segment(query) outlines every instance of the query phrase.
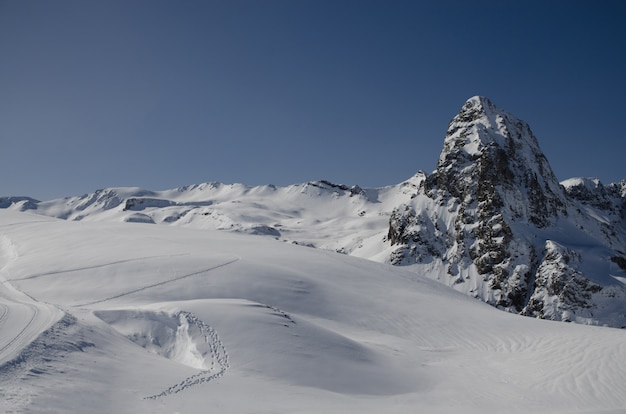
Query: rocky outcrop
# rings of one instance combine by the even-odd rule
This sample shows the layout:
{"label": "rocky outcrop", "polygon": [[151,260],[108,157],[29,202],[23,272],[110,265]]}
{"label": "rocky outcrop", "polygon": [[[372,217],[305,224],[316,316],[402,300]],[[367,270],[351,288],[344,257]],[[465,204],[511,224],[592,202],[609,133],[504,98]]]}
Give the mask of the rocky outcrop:
{"label": "rocky outcrop", "polygon": [[626,182],[615,183],[604,186],[598,179],[584,178],[576,178],[567,180],[562,183],[577,212],[581,217],[580,221],[585,222],[583,228],[594,224],[598,226],[607,244],[615,249],[623,251],[626,244],[624,231],[626,220]]}
{"label": "rocky outcrop", "polygon": [[[391,263],[419,266],[426,261],[438,261],[443,272],[429,263],[428,271],[437,273],[435,277],[462,291],[503,309],[536,317],[558,320],[600,321],[591,309],[596,309],[597,296],[606,286],[613,293],[602,298],[603,303],[622,296],[625,287],[610,275],[591,272],[584,255],[564,246],[576,239],[580,243],[596,247],[596,254],[603,249],[612,250],[613,262],[619,264],[625,247],[623,233],[625,184],[605,187],[598,183],[560,185],[528,124],[499,109],[485,97],[472,97],[450,123],[436,169],[426,179],[411,203],[395,209],[391,215],[387,240],[395,248],[389,259]],[[611,320],[626,322],[626,305],[620,315],[612,313]]]}
{"label": "rocky outcrop", "polygon": [[527,305],[522,313],[526,315],[554,320],[571,321],[574,315],[591,317],[591,310],[597,307],[591,299],[594,294],[602,291],[602,286],[589,280],[578,270],[581,263],[581,256],[574,251],[552,241],[547,241],[544,256],[536,272],[534,288]]}
{"label": "rocky outcrop", "polygon": [[147,208],[163,208],[171,206],[176,204],[175,202],[168,200],[152,198],[130,198],[125,201],[123,211],[133,210],[131,211],[139,211],[143,210]]}
{"label": "rocky outcrop", "polygon": [[606,211],[620,218],[626,218],[626,181],[615,183],[605,186],[596,178],[574,178],[565,181],[562,183],[568,196],[575,200],[598,209]]}
{"label": "rocky outcrop", "polygon": [[436,170],[425,181],[425,192],[433,199],[455,197],[467,207],[475,204],[481,214],[489,216],[504,213],[517,221],[526,221],[539,228],[549,226],[558,215],[566,215],[564,193],[528,124],[497,108],[485,97],[474,97],[469,99],[450,123]]}
{"label": "rocky outcrop", "polygon": [[366,195],[363,189],[357,185],[349,187],[343,184],[336,184],[331,182],[327,180],[322,180],[318,182],[310,182],[309,185],[320,188],[325,189],[329,189],[335,191],[341,191],[350,195],[348,196],[362,195]]}
{"label": "rocky outcrop", "polygon": [[392,264],[403,264],[407,259],[416,261],[421,263],[436,257],[441,257],[444,247],[441,243],[443,234],[440,233],[436,221],[429,217],[426,211],[416,211],[414,207],[409,205],[404,205],[397,208],[391,213],[389,231],[387,237],[392,246],[397,245],[400,247],[394,251],[390,260]]}
{"label": "rocky outcrop", "polygon": [[4,209],[9,208],[14,208],[20,211],[33,210],[37,208],[39,201],[29,197],[10,196],[8,197],[0,197],[0,208]]}

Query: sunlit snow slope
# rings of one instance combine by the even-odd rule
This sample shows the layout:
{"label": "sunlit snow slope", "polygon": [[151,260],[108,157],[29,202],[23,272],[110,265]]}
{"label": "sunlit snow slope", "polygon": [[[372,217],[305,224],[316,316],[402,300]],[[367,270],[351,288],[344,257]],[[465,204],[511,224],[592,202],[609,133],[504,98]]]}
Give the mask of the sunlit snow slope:
{"label": "sunlit snow slope", "polygon": [[414,272],[336,253],[238,233],[132,223],[69,221],[0,209],[1,288],[0,303],[0,412],[188,413],[222,412],[357,413],[369,412],[496,413],[620,412],[626,409],[626,334],[625,330],[542,321],[501,312]]}
{"label": "sunlit snow slope", "polygon": [[333,183],[323,180],[281,187],[270,185],[251,187],[241,184],[206,183],[159,191],[128,187],[100,189],[90,194],[40,202],[26,197],[0,197],[0,209],[32,212],[47,216],[82,222],[138,223],[211,230],[221,230],[273,238],[287,243],[319,248],[379,262],[411,267],[413,272],[427,276],[459,291],[506,311],[536,318],[626,328],[626,181],[604,185],[598,179],[576,178],[559,183],[528,124],[496,106],[486,97],[475,96],[467,100],[449,124],[436,169],[429,174],[422,172],[397,185],[370,189]]}

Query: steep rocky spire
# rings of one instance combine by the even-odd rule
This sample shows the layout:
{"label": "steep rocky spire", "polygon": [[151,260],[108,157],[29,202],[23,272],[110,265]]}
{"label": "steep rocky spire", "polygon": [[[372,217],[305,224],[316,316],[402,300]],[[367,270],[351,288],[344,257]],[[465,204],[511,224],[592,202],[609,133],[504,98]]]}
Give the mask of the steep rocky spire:
{"label": "steep rocky spire", "polygon": [[[559,320],[593,319],[600,308],[613,326],[623,326],[626,314],[611,310],[622,305],[626,292],[606,271],[612,266],[626,271],[626,264],[620,230],[626,204],[623,200],[624,186],[612,185],[605,189],[598,184],[572,179],[567,191],[560,185],[528,124],[501,110],[485,97],[471,97],[450,123],[435,171],[424,179],[421,189],[410,202],[395,209],[391,215],[387,239],[395,248],[390,257],[391,263],[424,264],[426,270],[440,269],[435,277],[462,291],[501,308],[531,316]],[[589,252],[579,246],[597,246],[598,251],[604,249],[604,259],[591,255],[590,261],[604,265],[589,267],[584,256]],[[586,217],[582,209],[599,211]],[[617,226],[618,230],[611,228],[610,222]]]}
{"label": "steep rocky spire", "polygon": [[[545,227],[560,213],[565,214],[565,195],[528,124],[499,109],[488,98],[475,96],[469,99],[450,123],[436,169],[426,182],[427,189],[434,195],[434,191],[443,196],[452,196],[464,201],[476,201],[480,203],[491,203],[495,208],[506,207],[512,218],[519,220],[527,220],[538,227]],[[507,206],[505,200],[514,201]]]}

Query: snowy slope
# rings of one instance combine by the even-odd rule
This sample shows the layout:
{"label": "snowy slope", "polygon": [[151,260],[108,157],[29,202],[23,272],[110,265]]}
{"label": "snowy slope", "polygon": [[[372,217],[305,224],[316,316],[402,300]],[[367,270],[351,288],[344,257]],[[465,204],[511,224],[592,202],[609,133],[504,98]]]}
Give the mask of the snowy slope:
{"label": "snowy slope", "polygon": [[[316,249],[236,233],[134,223],[68,221],[0,209],[2,297],[2,338],[18,338],[19,349],[0,348],[0,411],[15,412],[97,412],[169,413],[174,412],[380,412],[480,413],[513,412],[619,412],[626,409],[623,385],[626,380],[626,331],[614,329],[544,321],[501,312],[412,271]],[[25,323],[36,313],[36,325]],[[28,325],[27,333],[12,327]]]}
{"label": "snowy slope", "polygon": [[528,124],[500,109],[485,97],[471,97],[450,123],[436,169],[430,175],[420,172],[403,183],[383,188],[367,189],[321,181],[278,187],[272,185],[251,187],[240,184],[207,183],[160,191],[152,191],[139,188],[109,188],[80,196],[41,202],[25,197],[0,197],[0,208],[16,211],[27,211],[71,221],[109,223],[135,222],[207,230],[218,230],[266,237],[288,243],[319,248],[379,262],[411,267],[413,272],[425,275],[468,295],[507,311],[539,318],[622,327],[626,325],[626,183],[604,185],[595,179],[572,179],[559,183]]}
{"label": "snowy slope", "polygon": [[384,245],[384,235],[387,231],[390,213],[394,207],[409,200],[425,175],[419,174],[398,185],[376,189],[362,189],[357,186],[349,187],[324,181],[306,183],[284,187],[267,186],[251,187],[240,184],[207,183],[162,191],[150,191],[138,188],[111,188],[76,197],[28,204],[4,202],[7,208],[15,210],[31,211],[50,216],[75,221],[141,222],[206,229],[217,229],[257,235],[267,235],[290,243],[299,244],[385,261],[388,256],[389,246]]}

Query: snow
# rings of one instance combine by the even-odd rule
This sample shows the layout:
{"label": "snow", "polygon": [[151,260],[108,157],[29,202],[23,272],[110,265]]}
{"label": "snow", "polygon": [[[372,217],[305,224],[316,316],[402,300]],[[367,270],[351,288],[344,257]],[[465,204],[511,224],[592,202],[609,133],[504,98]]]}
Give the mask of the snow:
{"label": "snow", "polygon": [[12,240],[4,235],[0,235],[0,325],[2,332],[0,339],[0,366],[18,357],[20,350],[35,338],[39,333],[47,328],[58,319],[62,313],[54,307],[35,300],[27,294],[14,288],[3,276],[12,262],[18,259],[18,251]]}
{"label": "snow", "polygon": [[[623,211],[624,183],[603,186],[597,179],[571,179],[558,184],[528,125],[496,107],[486,98],[473,96],[451,122],[437,169],[430,177],[420,172],[399,185],[373,189],[335,184],[324,180],[282,187],[211,182],[158,192],[132,187],[102,189],[82,196],[41,202],[25,197],[0,197],[0,411],[9,412],[128,412],[138,413],[207,412],[334,412],[525,413],[626,412],[626,331],[591,325],[624,326],[625,275]],[[493,181],[504,207],[482,218],[474,181],[491,179],[475,171],[495,165],[510,182]],[[569,324],[522,317],[486,306],[480,299],[508,311],[524,312],[506,299],[511,292],[540,318],[576,322]],[[492,273],[479,274],[479,265],[502,253],[494,247],[506,244],[509,263],[495,263]],[[497,269],[504,270],[506,288],[492,277]]]}
{"label": "snow", "polygon": [[[268,186],[250,187],[240,184],[208,183],[162,191],[150,191],[137,188],[117,188],[101,190],[84,196],[44,202],[34,212],[86,223],[129,222],[204,230],[220,230],[280,240],[285,243],[319,248],[388,264],[392,253],[398,248],[386,241],[391,213],[398,206],[408,206],[423,216],[425,224],[420,232],[422,240],[432,240],[442,250],[452,237],[444,230],[455,228],[460,201],[452,199],[441,205],[425,195],[421,187],[426,177],[422,172],[402,183],[384,188],[363,190],[322,181],[282,187]],[[600,210],[581,205],[579,209],[587,214],[586,222],[565,220],[546,230],[525,230],[524,223],[511,225],[520,236],[515,238],[536,244],[536,250],[540,255],[546,240],[554,240],[590,258],[581,262],[587,276],[604,285],[622,284],[612,276],[623,277],[623,272],[611,273],[591,256],[610,257],[614,254],[602,244],[603,230],[600,225],[614,219]],[[412,264],[412,271],[428,276],[471,296],[495,303],[496,299],[490,287],[468,262],[451,265],[443,261],[465,254],[460,246],[454,244],[441,259],[426,257],[432,254],[424,250],[424,262]],[[593,310],[593,319],[586,315],[588,323],[609,323],[618,327],[623,325],[623,311],[608,304]],[[511,206],[513,214],[520,215],[524,197],[521,193],[504,192],[505,204]],[[526,259],[534,254],[529,248],[519,245],[511,255]],[[616,298],[624,297],[624,291],[609,289],[600,295],[615,293]],[[101,270],[117,283],[118,276],[109,272],[105,265]],[[465,223],[465,230],[470,231],[477,223]],[[576,217],[581,214],[570,208],[570,217]],[[519,283],[524,283],[522,273],[517,272]]]}
{"label": "snow", "polygon": [[[583,311],[586,323],[623,327],[626,315],[619,309],[626,294],[620,279],[625,272],[609,270],[609,260],[623,260],[623,230],[619,192],[626,188],[610,185],[607,190],[596,180],[572,179],[563,184],[577,186],[587,183],[589,194],[568,187],[567,194],[556,180],[528,125],[494,106],[486,97],[472,97],[451,123],[437,169],[430,177],[421,172],[399,185],[372,189],[336,184],[323,180],[284,187],[268,186],[251,187],[239,184],[206,183],[161,191],[151,191],[138,188],[108,188],[78,197],[25,204],[15,198],[0,199],[0,206],[11,210],[30,211],[49,216],[87,223],[136,223],[204,230],[219,230],[274,239],[290,244],[319,248],[384,263],[411,265],[414,272],[425,275],[467,294],[510,311],[529,313],[527,303],[536,288],[533,278],[547,241],[553,240],[583,258],[578,264],[584,277],[599,283],[605,291],[591,301],[579,300],[577,306],[592,309]],[[138,284],[125,295],[147,286],[161,286],[163,275],[150,275],[138,279]],[[497,263],[493,270],[500,270],[498,280],[490,279],[488,265],[494,255],[499,258],[506,251],[508,258]],[[95,265],[94,271],[107,276],[98,280],[113,280],[116,284],[123,275],[110,274],[108,265]],[[486,199],[503,204],[498,212],[486,212]],[[499,168],[497,176],[508,177],[504,182],[486,173],[494,167]],[[97,303],[121,294],[109,291],[110,296],[77,304]],[[543,317],[538,303],[529,314]],[[490,227],[481,228],[481,221],[492,220]],[[477,180],[485,185],[478,197]],[[108,287],[95,280],[96,286],[106,291]],[[561,292],[554,292],[557,302],[561,302]],[[394,233],[393,229],[406,231],[404,236]],[[495,186],[486,185],[486,180],[494,180]],[[615,303],[609,304],[608,295],[612,295]],[[396,221],[390,233],[390,219]],[[596,299],[606,303],[597,307]],[[23,277],[37,279],[34,274]]]}
{"label": "snow", "polygon": [[[625,412],[626,334],[624,330],[544,321],[501,312],[412,271],[319,249],[313,249],[243,232],[224,232],[213,229],[100,220],[66,221],[9,210],[0,210],[0,411],[9,412],[93,412],[173,413],[217,412],[364,413],[370,412],[491,413]],[[219,186],[224,192],[289,192],[295,197],[324,190],[313,186],[284,189]],[[286,203],[279,212],[296,220],[311,220]],[[397,189],[381,190],[376,197],[402,198],[407,195]],[[350,222],[344,228],[333,222],[316,227],[349,234]],[[303,238],[319,243],[324,237],[302,231]],[[184,194],[202,202],[204,196]],[[369,223],[376,228],[376,212]],[[155,193],[149,197],[171,199]],[[361,201],[353,196],[358,211]]]}
{"label": "snow", "polygon": [[593,190],[597,188],[600,184],[599,179],[595,178],[577,177],[564,180],[559,183],[566,188],[568,188],[580,186],[585,188],[589,190]]}

